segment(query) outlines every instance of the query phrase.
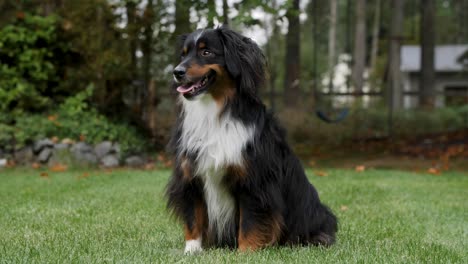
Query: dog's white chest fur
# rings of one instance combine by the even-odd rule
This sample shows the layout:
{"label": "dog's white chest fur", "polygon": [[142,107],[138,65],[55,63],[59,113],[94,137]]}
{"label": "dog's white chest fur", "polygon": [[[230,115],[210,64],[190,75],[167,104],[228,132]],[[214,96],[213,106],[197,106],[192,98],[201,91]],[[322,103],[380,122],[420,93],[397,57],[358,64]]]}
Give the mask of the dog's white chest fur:
{"label": "dog's white chest fur", "polygon": [[220,109],[210,95],[206,94],[197,100],[189,101],[182,98],[184,117],[182,126],[181,145],[188,153],[196,153],[195,176],[201,177],[204,183],[204,191],[208,214],[210,228],[214,229],[219,237],[226,230],[226,226],[234,216],[235,210],[235,202],[232,196],[222,183],[222,178],[225,174],[225,168],[229,165],[241,165],[243,160],[242,153],[247,143],[253,139],[255,127],[247,127],[240,122],[231,118],[229,113],[225,113],[221,118],[219,117]]}

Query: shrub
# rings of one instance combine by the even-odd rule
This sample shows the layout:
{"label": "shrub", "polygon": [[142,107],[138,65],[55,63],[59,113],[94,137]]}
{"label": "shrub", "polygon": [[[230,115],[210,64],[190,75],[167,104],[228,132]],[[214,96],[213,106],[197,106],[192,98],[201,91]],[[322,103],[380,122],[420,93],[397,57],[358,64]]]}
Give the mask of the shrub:
{"label": "shrub", "polygon": [[58,89],[58,84],[60,80],[60,66],[68,49],[67,44],[59,39],[57,31],[59,18],[55,16],[44,17],[26,14],[23,18],[19,19],[14,23],[6,26],[0,29],[0,111],[19,111],[30,110],[34,111],[45,108],[50,104],[54,94],[59,93]]}
{"label": "shrub", "polygon": [[[309,154],[324,147],[339,148],[343,143],[352,142],[359,139],[378,138],[384,137],[388,135],[388,110],[385,108],[373,108],[369,109],[351,109],[349,116],[340,122],[330,124],[324,122],[317,118],[313,112],[307,111],[300,109],[284,109],[278,113],[279,118],[286,129],[288,133],[288,139],[299,154]],[[393,136],[398,138],[407,137],[414,137],[420,135],[449,131],[460,130],[468,127],[468,106],[461,107],[452,107],[442,108],[431,111],[415,110],[416,109],[398,111],[394,113],[393,128]]]}
{"label": "shrub", "polygon": [[146,143],[143,136],[132,126],[124,122],[119,122],[109,119],[103,115],[98,113],[96,109],[90,106],[86,101],[93,93],[93,89],[91,85],[86,90],[66,99],[61,105],[46,114],[18,114],[15,118],[16,123],[8,125],[8,122],[1,122],[2,118],[6,120],[6,115],[0,115],[0,145],[7,145],[14,140],[18,148],[28,143],[38,139],[55,137],[62,138],[69,138],[75,140],[84,140],[91,144],[95,144],[106,140],[115,141],[120,144],[122,152],[140,151],[145,150]]}

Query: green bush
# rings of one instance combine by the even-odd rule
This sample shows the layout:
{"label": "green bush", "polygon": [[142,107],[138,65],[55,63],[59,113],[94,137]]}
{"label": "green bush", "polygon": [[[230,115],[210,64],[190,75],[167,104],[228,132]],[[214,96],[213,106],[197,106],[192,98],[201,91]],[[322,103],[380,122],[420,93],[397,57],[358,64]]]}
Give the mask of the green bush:
{"label": "green bush", "polygon": [[63,61],[68,48],[67,44],[59,39],[58,26],[59,17],[55,16],[49,16],[45,17],[26,14],[23,18],[0,29],[0,111],[34,111],[46,108],[53,100],[55,94],[59,93],[58,88],[61,72],[60,67]]}
{"label": "green bush", "polygon": [[394,122],[395,126],[395,134],[403,136],[408,136],[431,133],[434,133],[446,131],[451,131],[464,128],[465,124],[462,107],[445,107],[447,108],[442,108],[431,111],[417,110],[404,110],[396,113]]}
{"label": "green bush", "polygon": [[1,122],[8,119],[5,114],[0,115],[0,140],[0,145],[10,145],[7,143],[15,142],[17,148],[35,140],[46,138],[57,137],[60,139],[67,138],[74,140],[84,140],[89,143],[94,144],[101,142],[105,140],[115,141],[120,144],[122,152],[139,151],[145,150],[146,143],[143,136],[132,126],[126,123],[112,120],[97,112],[95,108],[90,107],[86,100],[92,95],[93,90],[91,85],[88,89],[68,98],[54,110],[44,114],[18,114],[15,118],[15,123],[8,126],[8,122]]}
{"label": "green bush", "polygon": [[45,17],[26,13],[25,16],[17,19],[14,23],[9,24],[0,29],[0,147],[4,148],[21,147],[35,140],[53,137],[83,140],[93,144],[106,140],[116,141],[120,143],[123,152],[127,152],[132,150],[139,151],[146,145],[144,140],[135,127],[123,122],[110,119],[98,112],[95,107],[91,107],[87,102],[90,101],[94,89],[90,87],[83,91],[83,87],[76,84],[72,87],[65,77],[65,72],[73,51],[65,38],[60,26],[61,19],[54,15]]}
{"label": "green bush", "polygon": [[[287,130],[288,134],[288,138],[298,153],[309,153],[315,149],[323,147],[338,147],[347,142],[352,142],[359,139],[378,138],[386,137],[389,133],[388,112],[387,108],[371,108],[369,109],[351,109],[350,114],[341,122],[329,124],[322,121],[316,117],[315,113],[303,111],[302,109],[286,109],[277,113],[280,119]],[[468,106],[462,106],[460,107],[449,107],[437,109],[430,111],[411,109],[398,111],[394,113],[393,124],[393,136],[399,138],[414,137],[420,135],[465,129],[468,127]]]}

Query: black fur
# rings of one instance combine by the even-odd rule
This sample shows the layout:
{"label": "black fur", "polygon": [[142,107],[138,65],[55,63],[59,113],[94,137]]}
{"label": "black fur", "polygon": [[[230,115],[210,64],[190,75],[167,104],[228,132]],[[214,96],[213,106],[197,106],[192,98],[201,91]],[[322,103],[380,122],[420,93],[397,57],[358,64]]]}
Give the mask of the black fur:
{"label": "black fur", "polygon": [[[236,84],[236,95],[228,100],[224,107],[230,112],[232,117],[247,125],[254,124],[256,128],[254,140],[245,147],[244,154],[246,176],[241,178],[226,174],[224,180],[236,202],[237,211],[236,216],[231,225],[232,230],[227,237],[216,238],[204,232],[204,243],[216,246],[236,246],[239,233],[239,211],[242,207],[243,216],[242,229],[262,228],[262,224],[275,217],[281,221],[281,234],[275,244],[307,244],[328,246],[334,243],[337,230],[337,220],[329,208],[322,204],[317,192],[307,179],[300,161],[292,152],[285,139],[285,132],[271,113],[267,112],[258,95],[258,89],[262,87],[265,80],[265,60],[260,48],[251,40],[225,27],[207,31],[207,36],[215,42],[219,41],[223,47],[222,62],[217,63],[224,67]],[[190,181],[184,180],[181,164],[183,156],[196,165],[196,153],[186,153],[180,145],[179,139],[182,131],[181,120],[178,119],[170,144],[170,148],[175,157],[175,169],[167,189],[168,207],[190,227],[194,220],[194,202],[204,202],[203,185],[200,179],[194,176]],[[190,35],[183,40],[190,40]]]}

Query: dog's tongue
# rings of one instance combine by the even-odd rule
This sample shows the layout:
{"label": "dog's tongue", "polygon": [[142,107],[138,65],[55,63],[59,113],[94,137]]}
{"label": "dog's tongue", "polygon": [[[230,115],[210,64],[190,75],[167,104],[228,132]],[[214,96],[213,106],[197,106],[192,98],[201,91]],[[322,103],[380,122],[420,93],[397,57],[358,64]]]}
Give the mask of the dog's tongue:
{"label": "dog's tongue", "polygon": [[195,84],[193,84],[187,87],[185,84],[185,86],[183,85],[176,88],[178,89],[176,89],[179,93],[183,94],[187,93],[191,91],[195,88]]}
{"label": "dog's tongue", "polygon": [[202,81],[199,81],[195,83],[182,85],[176,88],[178,89],[176,89],[179,93],[184,94],[190,92],[196,88],[198,86],[200,86],[200,82]]}

